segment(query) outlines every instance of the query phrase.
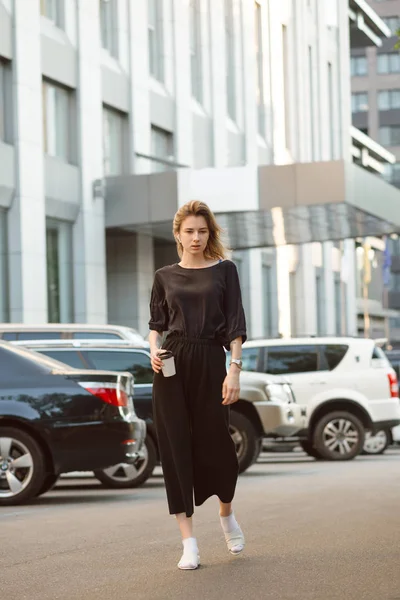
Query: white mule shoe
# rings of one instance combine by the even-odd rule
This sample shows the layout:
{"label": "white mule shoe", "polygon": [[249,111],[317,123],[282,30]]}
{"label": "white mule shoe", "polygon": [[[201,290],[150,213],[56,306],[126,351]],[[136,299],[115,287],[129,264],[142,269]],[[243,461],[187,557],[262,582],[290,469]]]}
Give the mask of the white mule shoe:
{"label": "white mule shoe", "polygon": [[240,554],[243,550],[245,546],[245,541],[244,534],[239,526],[232,531],[228,533],[224,533],[227,546],[229,551],[232,555],[236,555]]}
{"label": "white mule shoe", "polygon": [[183,544],[184,550],[181,558],[178,564],[178,568],[182,570],[193,570],[197,569],[200,564],[200,560],[196,538],[188,538],[183,540]]}

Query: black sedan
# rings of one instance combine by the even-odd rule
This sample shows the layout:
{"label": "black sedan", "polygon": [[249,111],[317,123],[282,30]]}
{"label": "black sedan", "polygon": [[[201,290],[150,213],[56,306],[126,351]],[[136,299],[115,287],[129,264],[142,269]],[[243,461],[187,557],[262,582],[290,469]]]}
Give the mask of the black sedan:
{"label": "black sedan", "polygon": [[72,471],[83,471],[105,469],[119,463],[137,463],[140,459],[139,452],[144,441],[146,427],[144,421],[138,419],[134,411],[132,399],[132,377],[130,373],[117,373],[102,371],[77,370],[35,352],[0,341],[0,506],[19,504],[43,493],[52,487],[59,474]]}

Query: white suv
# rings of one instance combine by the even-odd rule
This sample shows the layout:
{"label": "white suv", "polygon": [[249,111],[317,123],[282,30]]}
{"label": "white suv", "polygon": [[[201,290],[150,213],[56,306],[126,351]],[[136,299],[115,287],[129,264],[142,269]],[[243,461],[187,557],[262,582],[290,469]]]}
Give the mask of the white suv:
{"label": "white suv", "polygon": [[363,450],[366,432],[376,433],[381,430],[389,430],[400,422],[400,408],[397,376],[382,350],[371,339],[326,337],[247,341],[243,348],[243,369],[251,371],[285,376],[291,383],[297,402],[307,407],[306,428],[297,434],[301,439],[300,444],[311,457],[335,460],[350,460]]}

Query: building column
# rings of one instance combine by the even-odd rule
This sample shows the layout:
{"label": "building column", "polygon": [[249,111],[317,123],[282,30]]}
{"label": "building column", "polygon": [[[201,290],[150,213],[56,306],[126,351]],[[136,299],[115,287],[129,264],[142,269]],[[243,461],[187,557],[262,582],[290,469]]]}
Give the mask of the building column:
{"label": "building column", "polygon": [[138,174],[151,172],[152,165],[150,161],[136,156],[135,153],[151,155],[150,111],[149,72],[148,25],[147,2],[129,2],[129,51],[130,73],[130,162],[131,172]]}
{"label": "building column", "polygon": [[16,193],[8,214],[8,241],[10,284],[10,320],[30,323],[47,321],[46,233],[43,170],[42,104],[40,10],[39,0],[24,1],[13,0],[13,47],[14,51],[13,70],[14,116],[14,147],[16,163]]}
{"label": "building column", "polygon": [[175,157],[177,162],[184,165],[193,166],[193,127],[192,104],[190,55],[187,49],[190,47],[190,35],[189,10],[188,3],[184,3],[180,0],[173,0],[172,24],[174,49],[173,55],[174,63],[175,107]]}
{"label": "building column", "polygon": [[79,45],[78,62],[79,73],[78,100],[78,128],[80,155],[81,193],[81,206],[79,215],[74,227],[74,278],[75,300],[75,322],[103,323],[107,321],[107,306],[104,202],[103,197],[93,197],[93,181],[101,178],[103,173],[102,138],[102,106],[98,99],[102,97],[101,86],[101,74],[99,16],[99,2],[77,2],[77,25]]}
{"label": "building column", "polygon": [[227,132],[226,125],[227,121],[226,106],[226,75],[225,54],[224,3],[213,0],[209,0],[209,16],[211,55],[212,59],[211,66],[211,96],[212,118],[212,131],[214,162],[214,167],[219,168],[226,166],[228,161]]}

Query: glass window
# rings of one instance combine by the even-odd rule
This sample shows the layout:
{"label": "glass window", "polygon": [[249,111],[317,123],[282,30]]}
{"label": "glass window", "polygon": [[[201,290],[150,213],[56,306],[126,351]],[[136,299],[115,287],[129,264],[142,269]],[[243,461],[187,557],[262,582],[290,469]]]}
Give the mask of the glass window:
{"label": "glass window", "polygon": [[336,344],[333,344],[325,346],[324,350],[326,361],[330,371],[336,368],[342,360],[347,352],[349,346],[345,345]]}
{"label": "glass window", "polygon": [[378,104],[379,110],[383,110],[400,109],[400,89],[395,89],[393,90],[383,90],[379,91],[378,96]]}
{"label": "glass window", "polygon": [[118,30],[117,25],[117,4],[116,0],[100,0],[100,17],[101,39],[102,47],[110,52],[111,55],[118,58],[118,51],[117,34]]}
{"label": "glass window", "polygon": [[67,162],[71,162],[72,157],[70,127],[71,129],[71,101],[72,93],[67,89],[51,83],[47,81],[43,81],[42,87],[43,101],[43,123],[44,145],[44,152],[50,156],[59,158]]}
{"label": "glass window", "polygon": [[318,355],[316,345],[295,345],[286,346],[268,347],[268,353],[267,372],[273,374],[289,374],[318,371]]}
{"label": "glass window", "polygon": [[4,332],[2,335],[0,332],[0,338],[7,341],[16,341],[17,339],[17,333],[13,332]]}
{"label": "glass window", "polygon": [[225,52],[226,74],[227,111],[228,116],[235,121],[236,119],[236,87],[235,64],[235,53],[234,30],[234,23],[233,0],[225,0]]}
{"label": "glass window", "polygon": [[9,309],[8,286],[8,261],[7,238],[7,211],[0,209],[0,322],[5,322],[9,320]]}
{"label": "glass window", "polygon": [[363,76],[367,75],[368,71],[367,59],[366,56],[352,56],[351,59],[351,76]]}
{"label": "glass window", "polygon": [[193,97],[199,102],[201,103],[203,99],[202,86],[201,34],[201,13],[200,0],[190,0],[190,45],[191,67],[191,88]]}
{"label": "glass window", "polygon": [[12,76],[11,63],[8,61],[4,61],[0,59],[0,140],[11,144],[13,140],[12,131],[13,112],[12,89]]}
{"label": "glass window", "polygon": [[62,0],[40,0],[41,14],[46,17],[59,27],[61,27],[62,23],[62,13],[63,5]]}
{"label": "glass window", "polygon": [[103,370],[124,371],[128,371],[133,374],[135,384],[148,384],[153,382],[153,372],[149,356],[143,352],[131,351],[107,351],[87,350],[86,352],[96,369]]}
{"label": "glass window", "polygon": [[38,349],[37,351],[51,358],[77,369],[83,369],[88,368],[83,361],[82,357],[80,352],[76,350],[58,350]]}
{"label": "glass window", "polygon": [[358,112],[364,112],[368,111],[369,107],[368,102],[368,93],[364,92],[360,92],[356,93],[352,93],[352,111],[353,113]]}
{"label": "glass window", "polygon": [[[170,132],[162,129],[155,126],[151,126],[151,151],[152,157],[159,160],[154,160],[153,163],[152,168],[154,172],[166,171],[167,170],[173,168],[173,166],[166,163],[174,161],[174,143],[173,134]],[[165,163],[161,161],[166,161]]]}
{"label": "glass window", "polygon": [[380,143],[384,146],[400,146],[400,125],[395,125],[393,126],[388,126],[380,127],[379,134]]}
{"label": "glass window", "polygon": [[163,38],[162,2],[161,0],[148,0],[148,37],[149,59],[149,66],[150,74],[156,79],[162,82],[164,81]]}
{"label": "glass window", "polygon": [[72,337],[74,339],[94,339],[105,340],[109,339],[120,340],[123,338],[115,333],[100,332],[86,331],[82,331],[80,332],[73,332]]}
{"label": "glass window", "polygon": [[379,53],[377,63],[377,69],[379,74],[396,73],[400,73],[400,53],[396,52],[380,54]]}
{"label": "glass window", "polygon": [[400,184],[400,162],[398,162],[394,164],[386,164],[384,170],[383,177],[387,182],[397,186]]}
{"label": "glass window", "polygon": [[242,348],[242,354],[243,370],[248,371],[256,372],[258,367],[258,360],[260,349],[258,348]]}
{"label": "glass window", "polygon": [[393,36],[396,34],[398,29],[400,29],[400,17],[398,16],[389,16],[387,17],[382,17],[382,19],[389,28]]}
{"label": "glass window", "polygon": [[66,322],[73,322],[73,267],[72,244],[72,224],[65,222],[51,219],[47,219],[46,228],[47,281],[48,297],[48,320],[51,323]]}
{"label": "glass window", "polygon": [[103,162],[105,175],[117,175],[123,173],[124,169],[124,135],[126,128],[127,120],[124,114],[104,106],[103,111]]}
{"label": "glass window", "polygon": [[62,335],[61,331],[27,331],[23,332],[17,332],[17,340],[44,340],[57,339],[61,339]]}

